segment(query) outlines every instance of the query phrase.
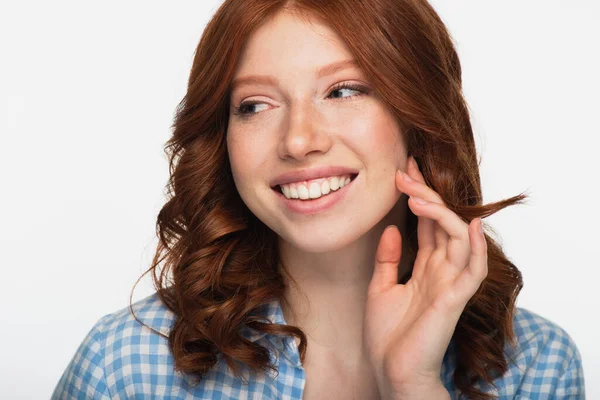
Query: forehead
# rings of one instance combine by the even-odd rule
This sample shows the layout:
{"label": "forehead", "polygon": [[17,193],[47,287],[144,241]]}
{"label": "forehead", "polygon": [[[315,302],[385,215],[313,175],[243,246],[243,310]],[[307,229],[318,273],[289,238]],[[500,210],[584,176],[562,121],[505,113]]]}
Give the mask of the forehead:
{"label": "forehead", "polygon": [[353,58],[351,52],[338,34],[321,20],[311,16],[302,17],[285,11],[277,14],[258,27],[250,36],[243,49],[235,76],[245,75],[252,72],[260,71],[264,73],[294,70],[298,72],[307,71],[314,71],[324,65],[334,62]]}

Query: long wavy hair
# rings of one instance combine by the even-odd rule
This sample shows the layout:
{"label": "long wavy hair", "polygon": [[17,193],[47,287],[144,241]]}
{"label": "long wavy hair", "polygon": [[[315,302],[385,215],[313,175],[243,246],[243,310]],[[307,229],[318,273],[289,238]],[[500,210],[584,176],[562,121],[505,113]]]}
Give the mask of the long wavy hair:
{"label": "long wavy hair", "polygon": [[[226,139],[230,106],[230,87],[243,46],[256,27],[284,9],[300,16],[320,18],[339,34],[349,48],[374,89],[406,129],[408,153],[416,159],[428,185],[440,195],[447,206],[467,223],[478,216],[484,218],[508,206],[523,202],[527,196],[523,194],[483,206],[479,169],[469,112],[462,90],[460,62],[450,34],[433,8],[424,0],[225,0],[206,27],[196,50],[186,94],[178,106],[173,125],[173,134],[164,147],[169,159],[170,176],[166,192],[168,199],[158,214],[156,228],[159,241],[151,266],[141,277],[152,271],[153,283],[161,301],[178,316],[168,337],[176,370],[200,379],[222,357],[239,377],[238,361],[257,371],[276,370],[270,362],[269,350],[245,339],[240,332],[243,327],[271,334],[296,336],[300,340],[299,351],[304,362],[307,343],[305,334],[296,326],[267,323],[250,313],[260,306],[275,299],[284,301],[285,280],[278,268],[277,236],[250,212],[236,191],[227,154]],[[457,363],[452,377],[456,387],[470,399],[490,399],[494,397],[474,387],[477,382],[490,382],[507,371],[508,365],[504,352],[505,343],[515,344],[513,321],[517,297],[523,285],[520,270],[508,260],[486,224],[485,234],[488,245],[488,275],[464,309],[453,335],[457,353]],[[418,249],[416,216],[408,209],[406,225],[413,264]],[[410,271],[398,281],[403,284],[410,279]]]}

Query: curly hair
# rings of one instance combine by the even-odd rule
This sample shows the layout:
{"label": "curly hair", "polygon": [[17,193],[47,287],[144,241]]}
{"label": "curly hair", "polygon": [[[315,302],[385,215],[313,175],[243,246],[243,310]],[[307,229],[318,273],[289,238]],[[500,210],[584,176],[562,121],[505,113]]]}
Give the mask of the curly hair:
{"label": "curly hair", "polygon": [[[225,0],[206,27],[196,50],[185,96],[179,104],[174,119],[172,136],[165,145],[170,174],[166,192],[168,199],[158,214],[156,228],[159,243],[151,265],[142,277],[151,271],[154,286],[162,302],[179,317],[167,337],[177,370],[200,379],[222,357],[239,378],[239,362],[257,371],[276,370],[270,362],[268,349],[245,339],[240,331],[245,327],[261,332],[300,338],[299,351],[303,362],[307,344],[305,333],[298,327],[271,323],[251,314],[260,306],[275,299],[282,301],[286,283],[277,265],[279,255],[276,235],[250,212],[236,191],[228,158],[226,136],[229,115],[231,83],[245,42],[256,27],[282,10],[321,19],[339,34],[382,99],[406,129],[408,152],[417,160],[427,184],[441,196],[447,207],[468,223],[477,216],[484,218],[508,206],[520,203],[528,196],[523,194],[483,206],[479,169],[468,107],[462,92],[461,65],[451,37],[441,19],[426,0]],[[456,387],[470,399],[490,399],[494,397],[474,387],[478,381],[490,383],[509,369],[504,350],[506,343],[514,344],[513,320],[517,297],[523,285],[521,273],[508,259],[486,224],[485,234],[488,245],[488,275],[464,309],[453,336],[458,356],[453,378]],[[412,266],[418,249],[416,216],[409,210],[406,221]],[[410,278],[410,271],[398,281],[405,284]],[[358,17],[361,23],[346,24]]]}

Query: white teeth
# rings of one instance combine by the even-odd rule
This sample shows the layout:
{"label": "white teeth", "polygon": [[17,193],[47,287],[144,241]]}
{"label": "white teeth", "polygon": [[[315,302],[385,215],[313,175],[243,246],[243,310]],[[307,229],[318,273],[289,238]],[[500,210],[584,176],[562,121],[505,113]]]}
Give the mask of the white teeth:
{"label": "white teeth", "polygon": [[330,191],[330,187],[329,180],[324,180],[326,181],[323,181],[320,188],[323,195],[328,194]]}
{"label": "white teeth", "polygon": [[351,180],[350,175],[342,175],[311,182],[308,186],[303,183],[298,183],[279,185],[284,196],[289,199],[300,199],[304,200],[309,199],[316,199],[328,194],[333,191],[335,191],[347,185]]}
{"label": "white teeth", "polygon": [[309,193],[307,187],[304,185],[298,185],[297,190],[298,190],[298,194],[300,199],[308,199],[309,197]]}
{"label": "white teeth", "polygon": [[330,179],[330,186],[331,190],[336,190],[340,188],[338,177],[333,177],[331,178]]}
{"label": "white teeth", "polygon": [[312,199],[318,198],[322,196],[321,191],[320,184],[316,182],[314,182],[310,184],[309,191],[309,197]]}

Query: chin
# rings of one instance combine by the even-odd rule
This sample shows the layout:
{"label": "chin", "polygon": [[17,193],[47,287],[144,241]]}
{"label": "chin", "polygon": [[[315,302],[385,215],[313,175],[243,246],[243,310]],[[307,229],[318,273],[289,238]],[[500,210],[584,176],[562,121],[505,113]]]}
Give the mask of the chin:
{"label": "chin", "polygon": [[325,242],[327,241],[312,241],[309,243],[294,243],[294,246],[303,251],[309,253],[324,253],[335,252],[341,250],[346,247],[349,243],[341,243],[333,241]]}
{"label": "chin", "polygon": [[314,229],[309,232],[292,232],[282,235],[278,233],[280,240],[285,242],[298,250],[310,253],[320,253],[335,252],[343,249],[351,245],[363,236],[367,232],[357,231],[351,231],[342,229],[332,232],[322,229]]}

